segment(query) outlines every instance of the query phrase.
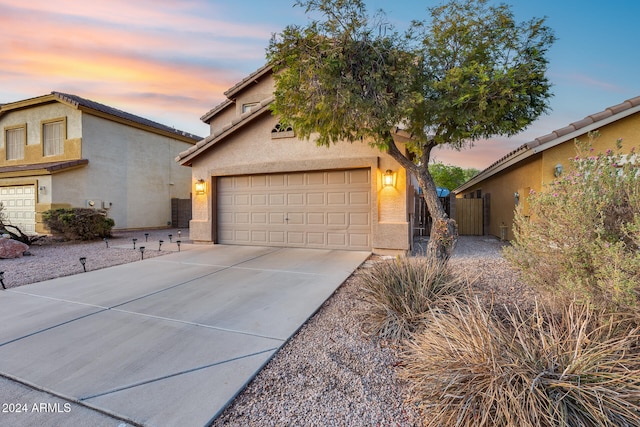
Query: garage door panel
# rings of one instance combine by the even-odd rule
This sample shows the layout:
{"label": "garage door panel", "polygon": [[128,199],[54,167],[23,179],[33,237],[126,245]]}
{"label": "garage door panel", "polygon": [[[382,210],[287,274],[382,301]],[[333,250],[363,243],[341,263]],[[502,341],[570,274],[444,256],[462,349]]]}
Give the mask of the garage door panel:
{"label": "garage door panel", "polygon": [[0,187],[0,201],[3,206],[3,212],[11,224],[17,226],[24,232],[30,234],[35,234],[35,185]]}
{"label": "garage door panel", "polygon": [[371,203],[371,182],[369,169],[301,172],[285,174],[270,174],[255,176],[219,177],[217,206],[218,212],[219,243],[282,246],[369,250],[371,245],[370,207]]}

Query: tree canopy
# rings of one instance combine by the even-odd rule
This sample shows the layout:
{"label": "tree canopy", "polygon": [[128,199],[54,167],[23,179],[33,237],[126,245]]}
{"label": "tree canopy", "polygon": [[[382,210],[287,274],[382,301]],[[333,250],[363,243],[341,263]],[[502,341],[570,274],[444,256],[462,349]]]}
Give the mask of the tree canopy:
{"label": "tree canopy", "polygon": [[[487,0],[452,0],[441,6],[429,9],[429,18],[415,21],[402,34],[387,22],[383,11],[369,16],[362,0],[296,0],[294,5],[304,7],[308,14],[320,17],[303,26],[292,25],[272,37],[266,54],[275,71],[275,98],[271,110],[295,129],[297,135],[303,138],[317,137],[318,144],[327,145],[341,141],[365,141],[385,151],[418,180],[436,227],[443,227],[438,221],[447,223],[444,229],[450,237],[429,240],[448,243],[427,252],[441,258],[450,253],[457,237],[455,226],[447,217],[438,202],[434,183],[428,169],[431,151],[437,145],[446,144],[459,149],[481,139],[499,135],[512,135],[522,130],[548,109],[551,86],[546,76],[548,49],[555,39],[552,32],[540,18],[518,24],[507,5],[491,6]],[[406,130],[413,138],[402,147],[397,147],[393,131],[399,128]]]}

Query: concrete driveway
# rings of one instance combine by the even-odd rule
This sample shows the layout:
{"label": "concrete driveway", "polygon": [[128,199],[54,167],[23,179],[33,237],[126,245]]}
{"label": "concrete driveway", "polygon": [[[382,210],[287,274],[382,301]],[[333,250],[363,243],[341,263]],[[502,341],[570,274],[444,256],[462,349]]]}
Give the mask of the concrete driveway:
{"label": "concrete driveway", "polygon": [[[0,404],[14,404],[13,411],[0,411],[0,425],[100,425],[203,426],[209,424],[352,272],[370,255],[366,252],[235,246],[204,246],[184,245],[181,252],[142,261],[43,282],[0,292],[0,377]],[[26,411],[16,412],[16,404],[25,404]]]}

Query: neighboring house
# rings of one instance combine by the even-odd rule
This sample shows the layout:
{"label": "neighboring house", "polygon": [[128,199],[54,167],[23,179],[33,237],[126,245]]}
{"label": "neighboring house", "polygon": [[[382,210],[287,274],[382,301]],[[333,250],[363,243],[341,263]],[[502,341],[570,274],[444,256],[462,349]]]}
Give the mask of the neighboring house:
{"label": "neighboring house", "polygon": [[41,213],[52,208],[71,207],[104,208],[115,222],[115,229],[161,227],[171,225],[171,198],[189,199],[191,190],[190,173],[173,162],[176,154],[192,146],[201,138],[119,110],[73,95],[54,92],[48,95],[0,105],[0,128],[3,132],[0,142],[0,200],[11,223],[22,227],[25,232],[47,233],[41,218]]}
{"label": "neighboring house", "polygon": [[[600,134],[594,145],[594,152],[604,153],[609,149],[616,150],[616,141],[621,137],[623,141],[622,153],[629,153],[633,147],[640,148],[640,97],[636,97],[620,104],[608,108],[525,144],[500,159],[454,191],[457,198],[474,199],[482,198],[484,202],[484,233],[511,240],[513,236],[512,228],[516,204],[521,202],[526,215],[528,207],[527,199],[531,190],[538,192],[548,189],[556,178],[556,174],[560,173],[568,167],[570,158],[576,157],[575,138],[585,143],[589,141],[588,133],[597,130]],[[461,213],[461,203],[457,202],[458,217]]]}
{"label": "neighboring house", "polygon": [[[225,92],[226,100],[203,116],[201,120],[210,125],[210,135],[179,155],[176,160],[182,165],[191,166],[194,189],[193,218],[190,224],[190,236],[194,241],[214,243],[375,251],[379,253],[401,253],[410,249],[411,219],[414,191],[408,182],[405,171],[389,156],[365,143],[339,143],[328,147],[318,147],[314,141],[301,140],[295,136],[295,130],[281,125],[268,108],[273,99],[274,84],[271,67],[265,66]],[[388,170],[389,184],[385,185],[382,180]],[[397,134],[398,141],[402,142],[402,136]]]}

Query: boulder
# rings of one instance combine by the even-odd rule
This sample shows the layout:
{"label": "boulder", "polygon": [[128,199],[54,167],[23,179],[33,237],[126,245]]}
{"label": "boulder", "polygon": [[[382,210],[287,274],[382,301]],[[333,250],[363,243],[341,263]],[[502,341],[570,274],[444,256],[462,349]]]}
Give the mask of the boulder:
{"label": "boulder", "polygon": [[0,259],[17,258],[22,257],[24,253],[29,249],[29,246],[21,242],[11,239],[4,238],[0,238]]}

